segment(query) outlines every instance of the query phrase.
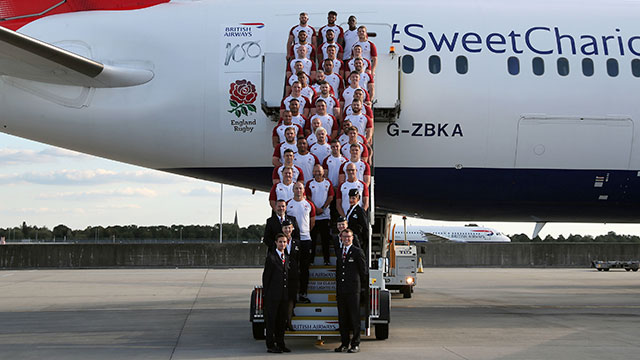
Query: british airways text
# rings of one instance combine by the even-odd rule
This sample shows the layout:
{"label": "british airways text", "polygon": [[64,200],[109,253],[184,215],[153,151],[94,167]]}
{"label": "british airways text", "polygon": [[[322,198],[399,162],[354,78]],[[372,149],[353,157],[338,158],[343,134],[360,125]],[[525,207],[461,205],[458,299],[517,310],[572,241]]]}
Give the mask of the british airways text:
{"label": "british airways text", "polygon": [[465,51],[471,53],[479,53],[486,51],[498,54],[503,53],[510,53],[519,54],[529,51],[536,54],[545,55],[557,54],[562,55],[617,55],[624,56],[628,54],[640,56],[640,35],[625,36],[620,29],[615,29],[613,33],[604,35],[574,34],[565,33],[558,27],[534,26],[522,31],[513,30],[508,33],[496,33],[482,34],[471,31],[464,33],[459,32],[447,33],[441,33],[429,31],[421,24],[412,23],[404,25],[393,24],[392,31],[392,43],[402,44],[404,50],[411,52],[419,52],[427,50],[444,51]]}

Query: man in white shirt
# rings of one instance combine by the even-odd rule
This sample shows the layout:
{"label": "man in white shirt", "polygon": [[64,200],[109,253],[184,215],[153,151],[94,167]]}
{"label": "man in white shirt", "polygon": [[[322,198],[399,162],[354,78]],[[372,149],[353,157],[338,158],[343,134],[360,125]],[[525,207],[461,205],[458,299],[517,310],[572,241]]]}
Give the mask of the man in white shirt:
{"label": "man in white shirt", "polygon": [[349,190],[354,189],[358,189],[359,193],[362,194],[358,204],[367,212],[369,205],[369,196],[368,187],[361,181],[357,179],[356,175],[357,169],[355,164],[348,164],[346,169],[347,175],[346,181],[341,184],[336,194],[337,204],[337,210],[339,211],[340,215],[346,217],[346,214],[350,206],[349,201]]}
{"label": "man in white shirt", "polygon": [[298,152],[294,156],[294,164],[300,168],[303,172],[305,179],[312,179],[313,166],[319,162],[315,155],[311,154],[309,151],[308,143],[304,137],[300,137],[297,142],[297,146]]}
{"label": "man in white shirt", "polygon": [[291,168],[285,168],[282,173],[283,177],[283,181],[272,185],[269,197],[269,201],[270,205],[274,212],[276,211],[276,202],[279,200],[283,200],[287,201],[293,198],[294,194],[293,190],[294,188],[294,184],[292,181],[292,176],[293,172]]}
{"label": "man in white shirt", "polygon": [[[337,119],[339,119],[341,115],[340,104],[339,100],[335,96],[331,94],[331,87],[326,81],[322,81],[319,85],[319,91],[316,96],[317,97],[313,100],[316,104],[318,100],[322,99],[326,104],[327,113],[333,116]],[[316,109],[312,109],[311,113],[314,114],[316,113]]]}
{"label": "man in white shirt", "polygon": [[272,134],[272,144],[274,148],[279,144],[286,141],[285,134],[285,130],[293,125],[297,129],[296,136],[303,135],[303,130],[298,124],[293,124],[292,119],[292,114],[290,110],[285,110],[282,117],[280,122],[274,127]]}
{"label": "man in white shirt", "polygon": [[341,183],[345,181],[346,175],[346,170],[349,165],[354,164],[356,167],[356,177],[360,180],[364,182],[367,187],[370,186],[370,177],[371,173],[370,170],[370,166],[366,162],[362,161],[361,154],[361,149],[360,144],[349,144],[350,152],[350,160],[343,164],[340,170],[339,180]]}
{"label": "man in white shirt", "polygon": [[[340,143],[336,139],[332,139],[330,143],[331,153],[323,162],[323,166],[325,175],[331,182],[334,187],[334,193],[336,193],[340,184],[339,181],[339,177],[340,169],[344,163],[348,161],[345,157],[341,155],[340,150]],[[339,214],[337,210],[336,203],[336,199],[334,196],[334,200],[331,204],[331,219],[334,220],[338,218]]]}
{"label": "man in white shirt", "polygon": [[375,72],[377,65],[377,50],[375,44],[368,40],[368,35],[366,26],[362,25],[358,27],[358,41],[356,44],[361,46],[363,51],[363,56],[361,57],[368,59],[371,63],[371,75],[375,77]]}
{"label": "man in white shirt", "polygon": [[351,15],[348,19],[348,24],[349,28],[344,32],[344,51],[343,60],[349,60],[352,56],[352,49],[354,45],[358,40],[357,27],[357,20],[355,16]]}
{"label": "man in white shirt", "polygon": [[302,87],[301,83],[297,81],[292,84],[291,89],[291,94],[283,99],[281,103],[280,110],[280,117],[283,117],[284,110],[290,110],[290,103],[292,99],[297,99],[300,105],[302,115],[306,118],[309,116],[309,112],[311,107],[311,100],[307,98],[301,94]]}
{"label": "man in white shirt", "polygon": [[327,37],[327,41],[324,42],[320,47],[318,51],[318,61],[322,61],[325,59],[329,58],[327,51],[330,46],[335,47],[335,52],[336,58],[342,58],[343,54],[343,50],[341,45],[336,41],[335,35],[333,31],[329,29],[326,33]]}
{"label": "man in white shirt", "polygon": [[305,12],[299,13],[299,24],[291,28],[288,39],[287,44],[287,49],[293,45],[298,39],[298,32],[305,31],[310,39],[312,44],[317,44],[317,39],[315,33],[315,29],[308,25],[309,15]]}
{"label": "man in white shirt", "polygon": [[305,127],[307,123],[307,118],[300,113],[300,102],[297,98],[292,98],[289,103],[289,110],[291,111],[292,117],[292,123],[298,125],[304,130]]}
{"label": "man in white shirt", "polygon": [[298,41],[289,48],[288,55],[288,59],[292,59],[296,57],[298,47],[302,46],[307,48],[306,54],[309,59],[314,60],[316,56],[315,51],[315,46],[307,41],[308,37],[307,32],[302,31],[298,33]]}
{"label": "man in white shirt", "polygon": [[298,152],[295,134],[296,129],[293,125],[285,130],[285,142],[278,144],[274,150],[272,157],[272,163],[274,167],[278,167],[283,164],[284,153],[286,149],[290,149],[296,153]]}
{"label": "man in white shirt", "polygon": [[319,164],[314,166],[313,172],[314,178],[307,182],[306,189],[307,198],[311,200],[315,207],[316,213],[315,226],[311,232],[311,236],[314,242],[312,247],[315,251],[315,244],[319,236],[322,245],[323,255],[325,265],[329,265],[330,257],[330,243],[331,239],[330,230],[330,212],[329,207],[334,197],[334,191],[331,182],[324,177],[324,168]]}
{"label": "man in white shirt", "polygon": [[302,47],[297,48],[296,54],[296,58],[291,60],[288,65],[286,71],[286,76],[288,77],[294,73],[295,69],[296,63],[301,62],[302,64],[302,69],[305,73],[313,78],[315,75],[316,67],[314,61],[308,58],[307,49],[301,46]]}
{"label": "man in white shirt", "polygon": [[337,12],[333,11],[329,11],[327,18],[328,22],[327,25],[325,25],[318,30],[318,41],[321,43],[326,42],[327,40],[326,34],[328,30],[331,30],[336,36],[338,42],[343,41],[343,29],[335,24],[337,17]]}
{"label": "man in white shirt", "polygon": [[284,164],[278,167],[274,167],[272,174],[272,183],[276,184],[283,181],[283,177],[282,173],[285,168],[291,168],[293,172],[292,179],[293,182],[302,181],[304,184],[305,180],[301,169],[293,164],[293,161],[295,154],[292,149],[286,149],[283,156]]}
{"label": "man in white shirt", "polygon": [[334,72],[334,64],[332,60],[327,59],[323,62],[323,66],[325,77],[325,81],[330,85],[333,90],[334,94],[341,94],[343,90],[344,86],[344,82],[342,77],[338,74]]}
{"label": "man in white shirt", "polygon": [[359,73],[360,77],[359,82],[359,86],[367,90],[372,99],[375,95],[375,89],[373,77],[364,71],[364,66],[363,68],[364,60],[361,58],[356,58],[354,62],[355,71]]}
{"label": "man in white shirt", "polygon": [[287,204],[287,214],[296,218],[300,231],[300,288],[299,301],[303,303],[309,303],[310,301],[306,296],[308,287],[309,275],[309,265],[313,262],[312,253],[312,244],[311,231],[315,225],[315,218],[316,214],[314,205],[304,197],[304,185],[300,182],[296,182],[293,187],[293,198]]}
{"label": "man in white shirt", "polygon": [[315,155],[319,162],[317,165],[322,164],[327,157],[331,154],[331,148],[327,141],[327,136],[326,131],[322,126],[316,129],[315,137],[317,141],[311,146],[310,151],[313,155]]}
{"label": "man in white shirt", "polygon": [[[321,126],[325,128],[331,138],[336,137],[339,129],[338,123],[335,117],[327,113],[327,106],[326,102],[322,99],[316,99],[316,114],[311,117],[311,122],[316,118],[320,119],[321,122]],[[305,129],[305,133],[311,133],[311,129]]]}
{"label": "man in white shirt", "polygon": [[345,121],[347,120],[351,122],[353,126],[357,128],[359,134],[364,134],[365,137],[368,143],[371,143],[374,129],[372,119],[362,113],[362,103],[357,99],[352,102],[351,106],[353,113],[345,117]]}
{"label": "man in white shirt", "polygon": [[[355,91],[358,89],[362,89],[359,84],[360,77],[357,72],[354,71],[349,74],[349,86],[345,88],[342,93],[342,97],[341,101],[343,108],[347,107],[352,103]],[[365,93],[365,102],[370,102],[370,98],[368,93],[363,89]]]}

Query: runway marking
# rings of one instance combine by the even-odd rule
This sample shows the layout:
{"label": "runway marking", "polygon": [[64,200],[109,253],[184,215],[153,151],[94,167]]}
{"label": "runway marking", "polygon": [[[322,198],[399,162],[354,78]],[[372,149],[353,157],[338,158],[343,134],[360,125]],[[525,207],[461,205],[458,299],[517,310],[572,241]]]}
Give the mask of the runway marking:
{"label": "runway marking", "polygon": [[468,360],[469,360],[469,359],[453,351],[446,347],[443,347],[443,349],[461,358],[461,359]]}
{"label": "runway marking", "polygon": [[211,269],[207,269],[207,270],[204,275],[204,276],[197,293],[191,306],[186,316],[179,333],[175,344],[172,350],[171,355],[169,360],[172,360],[184,330],[186,326],[188,320],[196,304],[202,289],[205,283],[206,279],[207,276],[210,270]]}

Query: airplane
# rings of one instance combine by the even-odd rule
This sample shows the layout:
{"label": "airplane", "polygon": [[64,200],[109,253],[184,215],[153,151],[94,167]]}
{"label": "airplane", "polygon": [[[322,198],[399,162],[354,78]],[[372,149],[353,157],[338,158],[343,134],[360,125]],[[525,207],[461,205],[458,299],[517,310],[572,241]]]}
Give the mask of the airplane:
{"label": "airplane", "polygon": [[271,130],[276,120],[272,115],[282,97],[288,29],[297,24],[299,11],[309,12],[311,26],[322,27],[328,10],[337,10],[341,26],[353,13],[379,49],[376,79],[374,154],[375,211],[444,220],[612,222],[637,222],[640,208],[640,126],[634,126],[640,114],[635,96],[640,82],[640,27],[637,22],[640,3],[631,1],[559,1],[467,0],[387,2],[355,0],[329,6],[319,2],[294,5],[289,1],[263,1],[108,0],[6,0],[0,10],[0,132],[140,166],[262,191],[270,189]]}
{"label": "airplane", "polygon": [[[406,233],[406,240],[410,242],[436,242],[491,243],[498,243],[511,242],[510,238],[497,230],[472,224],[462,226],[407,226]],[[395,240],[405,240],[405,230],[403,225],[398,225],[394,224],[392,227],[393,236]]]}

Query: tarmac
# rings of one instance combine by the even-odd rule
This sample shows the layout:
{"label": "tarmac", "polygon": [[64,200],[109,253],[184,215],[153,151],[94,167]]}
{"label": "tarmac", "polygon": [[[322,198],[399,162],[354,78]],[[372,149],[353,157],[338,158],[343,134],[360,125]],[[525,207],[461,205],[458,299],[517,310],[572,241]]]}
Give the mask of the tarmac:
{"label": "tarmac", "polygon": [[404,299],[398,294],[393,294],[389,340],[379,341],[372,336],[363,341],[360,354],[333,353],[337,338],[327,338],[324,345],[316,345],[314,338],[287,338],[287,345],[294,351],[289,354],[267,354],[264,342],[252,339],[249,318],[249,293],[261,278],[261,269],[150,269],[134,268],[94,270],[40,270],[0,271],[0,359],[195,359],[240,358],[244,359],[285,357],[305,359],[350,358],[383,359],[634,359],[640,358],[640,273],[620,271],[598,272],[592,269],[428,268],[419,276],[413,299]]}

